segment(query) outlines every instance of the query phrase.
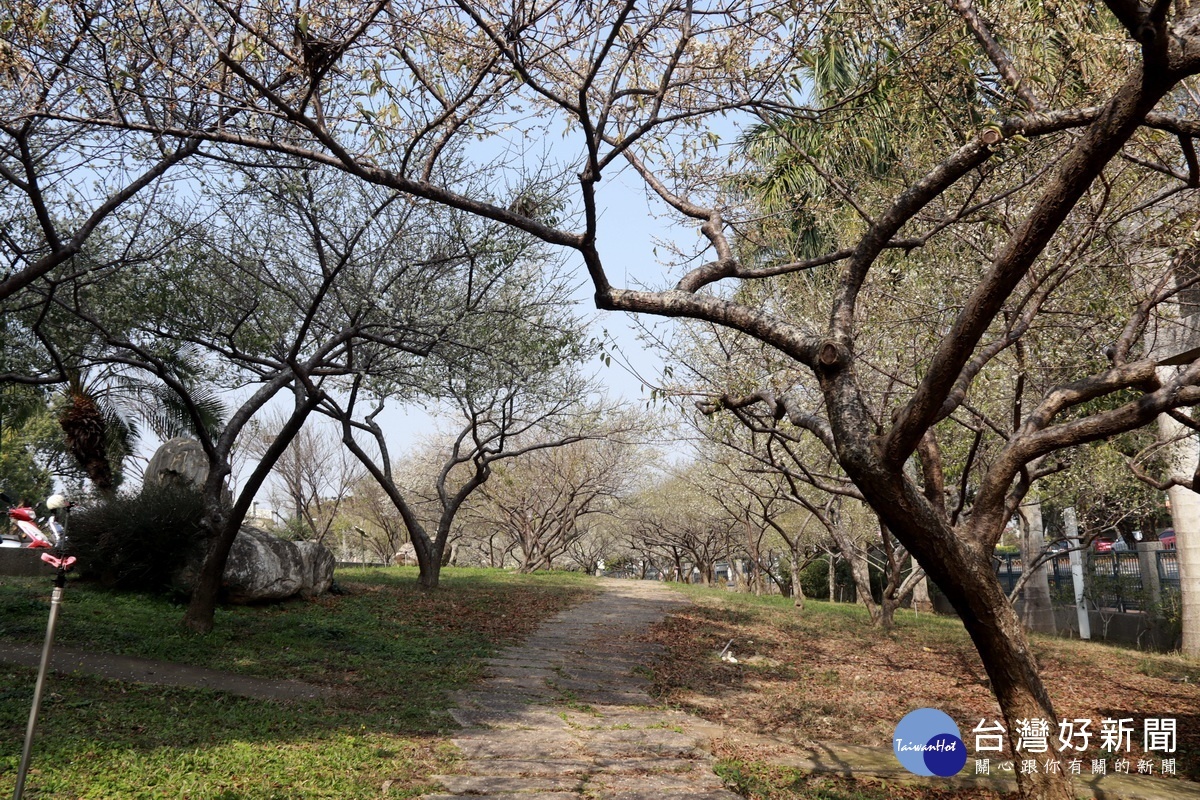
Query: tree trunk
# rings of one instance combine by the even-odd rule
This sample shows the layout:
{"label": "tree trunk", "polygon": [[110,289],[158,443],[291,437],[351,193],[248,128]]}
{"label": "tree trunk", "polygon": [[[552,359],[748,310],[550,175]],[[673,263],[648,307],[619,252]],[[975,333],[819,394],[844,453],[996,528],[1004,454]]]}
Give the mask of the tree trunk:
{"label": "tree trunk", "polygon": [[[1173,525],[1176,535],[1176,550],[1182,602],[1182,649],[1184,654],[1193,657],[1200,656],[1200,494],[1180,486],[1174,486],[1167,491]],[[1160,432],[1165,440],[1177,439],[1167,450],[1171,473],[1183,476],[1194,476],[1200,456],[1197,437],[1174,419],[1162,414],[1158,419]]]}
{"label": "tree trunk", "polygon": [[235,537],[240,525],[230,525],[228,515],[222,507],[219,499],[215,503],[206,497],[206,512],[203,530],[216,532],[202,566],[183,618],[183,626],[194,633],[206,634],[212,631],[224,568]]}
{"label": "tree trunk", "polygon": [[110,497],[115,491],[114,473],[107,450],[107,423],[96,402],[86,391],[80,388],[73,388],[68,394],[68,404],[58,420],[63,433],[68,452],[72,455],[100,494]]}
{"label": "tree trunk", "polygon": [[875,624],[882,624],[882,609],[874,600],[870,582],[870,566],[865,554],[852,547],[849,553],[843,553],[849,564],[856,592],[856,601],[867,609],[871,620]]}
{"label": "tree trunk", "polygon": [[[953,590],[951,600],[963,621],[982,659],[1004,717],[1012,752],[1016,754],[1018,721],[1039,718],[1053,721],[1058,718],[1038,673],[1036,663],[1025,636],[1022,624],[992,570],[990,562],[981,560],[958,583],[958,591]],[[1040,773],[1018,776],[1018,782],[1024,797],[1039,800],[1073,800],[1074,792],[1069,776]]]}
{"label": "tree trunk", "polygon": [[297,407],[274,439],[249,477],[232,508],[225,509],[225,478],[229,475],[228,452],[218,452],[217,457],[210,456],[209,471],[203,490],[206,507],[203,529],[210,534],[211,542],[183,619],[185,628],[197,633],[209,633],[212,629],[225,566],[235,538],[255,496],[278,460],[302,427],[308,416],[316,406],[319,396],[314,395]]}
{"label": "tree trunk", "polygon": [[891,533],[881,520],[880,524],[881,538],[886,556],[886,579],[881,592],[879,625],[886,631],[894,629],[894,614],[904,599],[898,593],[903,582],[903,567],[907,557],[907,552],[897,549]]}
{"label": "tree trunk", "polygon": [[894,627],[894,619],[895,611],[898,606],[894,599],[885,594],[880,604],[878,604],[878,613],[877,618],[873,616],[873,620],[885,631],[891,631]]}
{"label": "tree trunk", "polygon": [[918,581],[914,588],[913,593],[912,606],[914,611],[922,613],[933,613],[934,609],[930,594],[928,578],[927,576]]}
{"label": "tree trunk", "polygon": [[[1016,754],[1018,721],[1039,718],[1053,721],[1058,718],[1038,673],[1036,662],[1027,642],[1022,624],[994,572],[989,555],[958,542],[956,546],[941,548],[935,546],[921,553],[919,560],[943,590],[961,618],[979,653],[1003,715],[1012,752]],[[1034,800],[1074,800],[1073,786],[1069,774],[1039,774],[1017,776],[1022,796]]]}
{"label": "tree trunk", "polygon": [[864,552],[856,546],[851,536],[835,525],[830,531],[841,555],[848,563],[856,591],[856,601],[865,606],[874,624],[881,624],[882,618],[880,606],[874,601],[870,583],[870,572],[869,563]]}
{"label": "tree trunk", "polygon": [[[1020,618],[1027,630],[1053,635],[1057,632],[1049,585],[1048,564],[1043,564],[1031,573],[1021,592],[1022,606]],[[1021,524],[1021,549],[1022,569],[1027,571],[1045,548],[1044,531],[1040,500],[1023,504],[1018,508]]]}
{"label": "tree trunk", "polygon": [[422,590],[432,590],[438,587],[440,579],[440,571],[442,564],[442,548],[435,542],[430,540],[428,536],[423,534],[412,537],[417,557],[419,569],[418,584]]}
{"label": "tree trunk", "polygon": [[[1018,721],[1039,718],[1053,721],[1058,718],[1041,679],[1021,622],[1003,590],[991,562],[992,550],[964,540],[925,501],[917,489],[904,483],[903,477],[873,464],[853,477],[896,538],[903,544],[953,605],[977,648],[1003,715],[1012,752],[1017,754]],[[1074,800],[1073,786],[1069,774],[1016,774],[1022,796],[1031,800]]]}
{"label": "tree trunk", "polygon": [[799,553],[793,552],[791,555],[791,561],[790,570],[792,591],[793,605],[798,609],[803,610],[805,602],[805,596],[801,582],[801,569]]}

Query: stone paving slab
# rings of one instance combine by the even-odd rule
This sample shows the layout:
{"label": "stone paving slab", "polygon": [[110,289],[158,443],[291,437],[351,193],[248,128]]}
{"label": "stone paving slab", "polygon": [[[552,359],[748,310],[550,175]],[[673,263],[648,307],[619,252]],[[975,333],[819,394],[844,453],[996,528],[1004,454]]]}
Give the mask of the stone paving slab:
{"label": "stone paving slab", "polygon": [[562,713],[537,706],[523,706],[505,710],[494,710],[467,708],[451,709],[449,713],[456,722],[465,728],[507,728],[516,729],[538,727],[566,727],[569,723],[563,718]]}
{"label": "stone paving slab", "polygon": [[686,733],[660,729],[648,730],[621,730],[582,731],[581,736],[589,751],[601,756],[611,757],[652,755],[685,758],[700,758],[706,754],[698,748],[698,737],[691,736]]}
{"label": "stone paving slab", "polygon": [[657,800],[661,798],[704,798],[712,800],[733,800],[740,796],[725,789],[719,778],[709,771],[710,780],[695,780],[687,775],[634,776],[612,775],[597,776],[588,782],[586,789],[588,796],[610,800]]}
{"label": "stone paving slab", "polygon": [[552,761],[511,759],[493,759],[474,761],[462,766],[468,775],[499,775],[519,777],[550,776],[597,775],[609,773],[622,773],[631,775],[684,774],[700,772],[705,776],[713,776],[709,762],[705,760],[684,760],[673,758],[621,758],[613,759],[592,756],[588,758],[558,759]]}
{"label": "stone paving slab", "polygon": [[649,582],[604,581],[602,596],[556,616],[518,646],[487,660],[484,680],[476,689],[451,695],[458,706],[450,715],[465,728],[452,739],[464,757],[457,774],[438,777],[444,793],[429,796],[429,800],[505,798],[512,800],[662,800],[676,796],[702,800],[733,800],[711,768],[712,757],[704,746],[719,728],[682,712],[656,708],[647,690],[651,683],[635,671],[649,664],[662,647],[640,640],[649,626],[685,602],[663,585]]}
{"label": "stone paving slab", "polygon": [[493,793],[464,795],[454,794],[443,794],[425,795],[425,800],[457,800],[464,796],[468,796],[475,800],[580,800],[581,795],[576,792],[562,792],[522,793],[514,792],[510,793]]}
{"label": "stone paving slab", "polygon": [[505,678],[526,681],[543,680],[554,677],[559,674],[553,670],[522,665],[517,666],[505,665],[486,665],[483,671],[484,677],[495,678]]}
{"label": "stone paving slab", "polygon": [[496,731],[485,729],[470,730],[468,735],[453,737],[452,742],[468,760],[491,759],[545,759],[578,757],[580,753],[579,740],[568,731],[536,729],[525,731],[510,730]]}
{"label": "stone paving slab", "polygon": [[562,776],[575,776],[593,774],[596,763],[593,759],[576,757],[556,759],[552,761],[525,759],[488,759],[470,760],[462,765],[463,775],[509,777]]}
{"label": "stone paving slab", "polygon": [[462,775],[444,776],[434,776],[432,779],[442,784],[446,791],[458,795],[477,795],[487,793],[506,792],[580,792],[584,787],[586,776],[582,774],[575,775],[532,777],[508,776],[466,776]]}
{"label": "stone paving slab", "polygon": [[622,705],[644,707],[652,705],[652,698],[646,692],[627,692],[603,690],[587,690],[579,689],[572,691],[568,690],[565,697],[569,701],[590,706],[598,704],[609,705]]}
{"label": "stone paving slab", "polygon": [[[548,678],[557,677],[557,673],[547,670],[544,677],[531,674],[527,674],[515,677],[509,676],[493,676],[488,681],[488,688],[494,691],[510,691],[533,695],[549,697],[555,697],[556,693],[547,683]],[[527,669],[524,673],[531,673]]]}
{"label": "stone paving slab", "polygon": [[742,800],[741,796],[732,792],[723,789],[702,791],[693,789],[684,791],[666,792],[650,789],[610,792],[601,790],[593,793],[589,793],[588,797],[598,800]]}
{"label": "stone paving slab", "polygon": [[640,688],[648,688],[651,684],[650,680],[644,676],[636,673],[631,669],[623,672],[618,669],[606,669],[598,668],[593,665],[582,667],[575,665],[571,665],[562,668],[558,673],[568,679],[582,683],[589,682],[605,686],[610,685],[614,675],[621,676],[623,686],[634,686]]}

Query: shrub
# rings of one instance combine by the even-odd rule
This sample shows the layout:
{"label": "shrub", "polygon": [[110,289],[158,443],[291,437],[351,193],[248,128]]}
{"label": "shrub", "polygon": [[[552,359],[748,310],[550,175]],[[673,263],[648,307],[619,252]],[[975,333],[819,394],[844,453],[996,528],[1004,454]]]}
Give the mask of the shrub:
{"label": "shrub", "polygon": [[[807,566],[801,573],[801,585],[806,597],[821,600],[827,599],[829,595],[828,566],[828,555],[816,559]],[[845,559],[839,558],[835,566],[835,597],[839,599],[849,599],[855,596],[854,584],[852,575],[848,564]]]}
{"label": "shrub", "polygon": [[201,539],[201,523],[204,507],[201,495],[194,490],[175,486],[148,486],[136,495],[121,494],[99,501],[95,506],[76,512],[72,517],[68,537],[71,552],[78,556],[82,573],[115,588],[163,591],[170,589],[170,577],[183,563],[189,552]]}

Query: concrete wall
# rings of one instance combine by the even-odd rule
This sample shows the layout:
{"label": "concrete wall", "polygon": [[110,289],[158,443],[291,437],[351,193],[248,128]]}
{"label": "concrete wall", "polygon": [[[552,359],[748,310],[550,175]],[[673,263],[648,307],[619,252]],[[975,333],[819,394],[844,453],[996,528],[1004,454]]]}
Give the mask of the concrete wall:
{"label": "concrete wall", "polygon": [[0,551],[0,575],[7,576],[32,577],[43,576],[52,577],[55,571],[40,560],[40,554],[47,551],[42,549],[16,548],[2,547]]}

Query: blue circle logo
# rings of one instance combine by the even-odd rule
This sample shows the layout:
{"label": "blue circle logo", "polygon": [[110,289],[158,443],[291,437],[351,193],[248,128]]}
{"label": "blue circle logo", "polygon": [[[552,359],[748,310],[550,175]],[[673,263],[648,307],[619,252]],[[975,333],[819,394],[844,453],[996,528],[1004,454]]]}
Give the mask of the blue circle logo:
{"label": "blue circle logo", "polygon": [[911,773],[922,776],[950,777],[960,772],[966,763],[967,753],[958,727],[952,718],[940,710],[929,708],[920,708],[909,713],[897,725],[893,739],[894,752],[900,764]]}

